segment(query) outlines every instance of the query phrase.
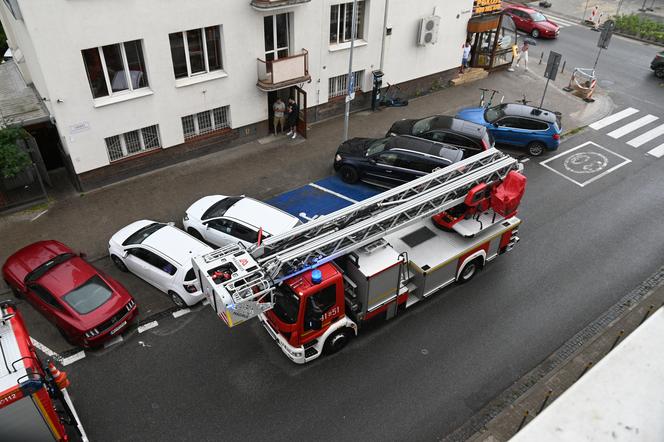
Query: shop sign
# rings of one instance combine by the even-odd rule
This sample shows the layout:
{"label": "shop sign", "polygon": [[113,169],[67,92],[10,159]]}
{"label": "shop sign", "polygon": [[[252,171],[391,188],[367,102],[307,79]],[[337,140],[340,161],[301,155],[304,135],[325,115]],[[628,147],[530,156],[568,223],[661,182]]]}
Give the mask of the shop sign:
{"label": "shop sign", "polygon": [[473,15],[475,15],[493,12],[500,11],[501,9],[501,0],[474,0]]}

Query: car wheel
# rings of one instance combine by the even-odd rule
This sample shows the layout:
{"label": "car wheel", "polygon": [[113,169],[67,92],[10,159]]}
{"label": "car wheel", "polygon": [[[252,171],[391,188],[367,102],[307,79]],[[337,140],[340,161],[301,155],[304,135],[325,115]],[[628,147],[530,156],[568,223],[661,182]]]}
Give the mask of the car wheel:
{"label": "car wheel", "polygon": [[111,259],[116,267],[121,271],[124,272],[128,272],[128,269],[124,263],[120,258],[115,255],[111,255]]}
{"label": "car wheel", "polygon": [[192,236],[201,241],[205,241],[204,240],[201,234],[195,229],[190,227],[190,228],[187,229],[187,233],[188,233]]}
{"label": "car wheel", "polygon": [[459,275],[458,280],[459,283],[466,283],[473,279],[474,276],[481,270],[483,262],[481,258],[477,258],[467,263],[466,263]]}
{"label": "car wheel", "polygon": [[188,307],[185,301],[176,293],[172,291],[169,291],[168,294],[175,305],[180,308],[186,308]]}
{"label": "car wheel", "polygon": [[544,152],[546,148],[545,144],[541,142],[533,142],[529,144],[528,145],[528,153],[532,156],[541,156]]}
{"label": "car wheel", "polygon": [[359,178],[359,175],[356,169],[351,166],[345,165],[340,168],[339,172],[343,181],[352,184],[357,182]]}
{"label": "car wheel", "polygon": [[4,279],[5,284],[9,287],[13,294],[17,299],[21,299],[22,297],[22,293],[15,287],[5,280]]}
{"label": "car wheel", "polygon": [[341,350],[350,341],[352,334],[346,329],[342,329],[335,332],[330,336],[327,339],[324,346],[324,352],[327,354],[332,354],[337,352]]}
{"label": "car wheel", "polygon": [[537,29],[533,29],[531,33],[532,37],[534,38],[538,38],[540,34],[540,31]]}
{"label": "car wheel", "polygon": [[663,66],[655,69],[655,74],[657,78],[664,79],[664,66]]}

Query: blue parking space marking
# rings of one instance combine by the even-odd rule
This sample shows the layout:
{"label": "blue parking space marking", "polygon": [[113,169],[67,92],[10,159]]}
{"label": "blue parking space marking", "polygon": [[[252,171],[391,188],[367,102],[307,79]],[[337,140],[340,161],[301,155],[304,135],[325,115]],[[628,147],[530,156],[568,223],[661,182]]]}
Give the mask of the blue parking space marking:
{"label": "blue parking space marking", "polygon": [[363,183],[350,184],[343,182],[339,176],[335,175],[319,180],[315,182],[318,186],[323,187],[337,193],[345,196],[355,201],[360,201],[374,196],[384,191],[380,189]]}
{"label": "blue parking space marking", "polygon": [[317,217],[331,213],[348,206],[352,204],[352,202],[315,187],[307,185],[300,188],[284,193],[266,201],[269,204],[300,218],[304,223]]}

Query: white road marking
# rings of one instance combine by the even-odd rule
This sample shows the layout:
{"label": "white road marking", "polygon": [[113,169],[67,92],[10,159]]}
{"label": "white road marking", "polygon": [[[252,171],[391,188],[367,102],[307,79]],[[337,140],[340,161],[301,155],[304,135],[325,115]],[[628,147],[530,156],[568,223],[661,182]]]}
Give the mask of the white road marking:
{"label": "white road marking", "polygon": [[593,129],[598,130],[636,113],[638,112],[638,110],[630,107],[623,110],[617,113],[611,115],[599,120],[589,125]]}
{"label": "white road marking", "polygon": [[32,222],[39,218],[40,217],[44,214],[48,212],[48,209],[46,209],[38,214],[29,221]]}
{"label": "white road marking", "polygon": [[646,153],[657,158],[662,158],[660,157],[664,156],[664,144],[661,144],[648,152]]}
{"label": "white road marking", "polygon": [[609,136],[615,139],[619,138],[625,135],[634,131],[639,128],[644,126],[654,121],[659,119],[659,117],[649,114],[625,125],[607,134]]}
{"label": "white road marking", "polygon": [[65,366],[69,365],[86,357],[86,355],[84,351],[80,351],[75,354],[68,357],[62,359],[62,365]]}
{"label": "white road marking", "polygon": [[663,125],[658,126],[631,140],[627,142],[627,144],[634,147],[638,147],[655,138],[663,134],[664,134],[664,123]]}
{"label": "white road marking", "polygon": [[190,313],[191,310],[189,308],[185,308],[185,309],[178,310],[172,313],[173,318],[177,318],[187,314]]}
{"label": "white road marking", "polygon": [[309,186],[311,186],[315,188],[331,194],[340,198],[348,201],[352,203],[356,203],[359,201],[350,198],[342,194],[333,191],[322,186],[318,185],[314,183],[309,183]]}
{"label": "white road marking", "polygon": [[104,343],[103,347],[106,349],[112,346],[120,343],[123,342],[123,338],[122,335],[117,335],[116,337]]}
{"label": "white road marking", "polygon": [[31,337],[30,340],[31,338],[32,345],[47,355],[61,362],[62,361],[62,357],[58,354],[52,350]]}
{"label": "white road marking", "polygon": [[522,159],[521,162],[521,163],[525,163],[529,161],[530,159],[528,158],[524,158],[526,159]]}
{"label": "white road marking", "polygon": [[577,25],[580,24],[563,18],[547,14],[546,13],[546,17],[561,27],[565,27],[570,26]]}
{"label": "white road marking", "polygon": [[158,326],[158,322],[156,321],[151,321],[151,322],[140,325],[137,329],[138,333],[142,333]]}

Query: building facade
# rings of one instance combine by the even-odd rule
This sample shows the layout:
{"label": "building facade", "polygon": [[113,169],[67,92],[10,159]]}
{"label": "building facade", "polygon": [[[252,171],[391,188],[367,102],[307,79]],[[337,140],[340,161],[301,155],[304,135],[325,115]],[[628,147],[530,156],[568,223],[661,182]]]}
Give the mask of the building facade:
{"label": "building facade", "polygon": [[[94,187],[226,146],[232,146],[267,134],[272,128],[272,104],[277,97],[296,97],[302,111],[300,130],[306,136],[306,124],[341,112],[347,91],[353,3],[336,0],[198,0],[184,3],[172,0],[116,0],[109,2],[2,0],[0,14],[16,62],[26,82],[32,83],[47,107],[59,135],[63,155],[80,189]],[[358,94],[353,107],[366,107],[374,70],[384,71],[383,83],[412,84],[438,82],[460,65],[461,48],[474,0],[359,0],[352,83]]]}

